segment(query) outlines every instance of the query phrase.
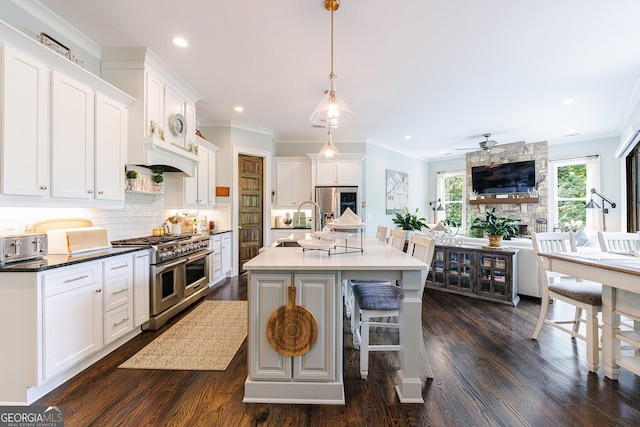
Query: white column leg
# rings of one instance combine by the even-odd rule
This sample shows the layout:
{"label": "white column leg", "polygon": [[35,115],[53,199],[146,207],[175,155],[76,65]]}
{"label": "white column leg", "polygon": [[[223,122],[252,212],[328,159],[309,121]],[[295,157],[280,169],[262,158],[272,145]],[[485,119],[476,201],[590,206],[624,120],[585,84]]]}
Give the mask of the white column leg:
{"label": "white column leg", "polygon": [[620,372],[620,368],[615,362],[616,358],[620,358],[620,341],[614,338],[614,334],[619,333],[620,316],[614,313],[615,303],[615,295],[612,288],[603,284],[602,289],[602,298],[603,302],[602,311],[603,322],[602,331],[602,349],[603,369],[605,376],[613,380],[617,380]]}

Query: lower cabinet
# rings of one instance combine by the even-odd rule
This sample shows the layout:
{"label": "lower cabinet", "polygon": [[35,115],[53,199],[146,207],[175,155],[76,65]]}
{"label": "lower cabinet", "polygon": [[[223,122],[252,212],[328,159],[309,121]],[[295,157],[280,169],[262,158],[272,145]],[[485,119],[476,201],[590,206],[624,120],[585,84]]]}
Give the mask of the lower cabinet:
{"label": "lower cabinet", "polygon": [[231,250],[231,232],[226,232],[220,234],[212,235],[210,241],[210,246],[213,252],[211,258],[210,273],[211,271],[210,283],[215,284],[224,278],[232,272],[231,263],[231,259],[232,255]]}
{"label": "lower cabinet", "polygon": [[148,250],[133,253],[133,284],[134,288],[133,293],[134,294],[133,303],[134,327],[140,326],[144,323],[149,320],[150,310],[150,255]]}
{"label": "lower cabinet", "polygon": [[108,344],[114,341],[118,338],[133,330],[134,326],[133,301],[134,290],[133,257],[132,253],[131,254],[110,258],[104,261],[103,303],[104,309],[104,345]]}
{"label": "lower cabinet", "polygon": [[428,288],[438,289],[479,298],[507,303],[515,305],[520,301],[517,292],[517,250],[494,250],[477,247],[458,247],[437,245],[435,249],[432,267],[428,275],[426,286]]}
{"label": "lower cabinet", "polygon": [[338,292],[335,274],[321,273],[257,273],[250,275],[250,293],[252,294],[249,321],[253,326],[248,329],[252,331],[266,331],[271,314],[280,307],[288,303],[288,288],[293,284],[296,288],[296,305],[305,306],[316,319],[318,332],[317,339],[311,350],[302,356],[290,357],[278,353],[271,345],[264,333],[249,336],[249,379],[257,381],[336,382],[336,352],[343,349],[335,349],[336,337],[336,293]]}
{"label": "lower cabinet", "polygon": [[232,269],[231,261],[232,257],[231,233],[223,233],[221,240],[221,270],[223,275],[231,273]]}
{"label": "lower cabinet", "polygon": [[102,262],[85,263],[80,266],[67,268],[43,276],[42,357],[43,366],[42,376],[45,381],[75,364],[103,347],[102,266]]}

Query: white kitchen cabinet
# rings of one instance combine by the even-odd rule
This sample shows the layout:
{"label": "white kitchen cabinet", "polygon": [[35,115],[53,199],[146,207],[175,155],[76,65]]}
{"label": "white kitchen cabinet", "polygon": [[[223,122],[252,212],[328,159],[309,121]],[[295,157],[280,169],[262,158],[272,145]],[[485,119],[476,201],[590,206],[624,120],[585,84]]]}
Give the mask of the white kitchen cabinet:
{"label": "white kitchen cabinet", "polygon": [[126,106],[100,93],[96,93],[95,144],[95,198],[101,200],[109,200],[122,201],[124,197],[124,187],[122,183],[122,178],[127,140],[127,116],[128,112]]}
{"label": "white kitchen cabinet", "polygon": [[197,137],[198,143],[198,163],[194,177],[170,176],[165,180],[165,207],[172,208],[207,208],[215,206],[215,186],[216,160],[218,148],[201,138]]}
{"label": "white kitchen cabinet", "polygon": [[363,154],[348,154],[341,154],[340,159],[330,160],[319,159],[317,155],[309,155],[312,163],[312,187],[319,186],[362,186],[362,166],[364,158]]}
{"label": "white kitchen cabinet", "polygon": [[99,350],[103,345],[102,269],[102,262],[88,262],[77,266],[63,268],[42,276],[43,297],[42,332],[42,379],[46,380],[74,365],[81,360]]}
{"label": "white kitchen cabinet", "polygon": [[51,102],[52,106],[51,133],[51,168],[52,196],[85,199],[93,198],[94,188],[94,93],[93,89],[61,73],[54,71],[52,75],[52,87]]}
{"label": "white kitchen cabinet", "polygon": [[195,105],[185,101],[185,111],[186,127],[187,125],[185,140],[185,145],[187,149],[193,145],[198,143],[196,136],[196,109]]}
{"label": "white kitchen cabinet", "polygon": [[2,121],[0,185],[0,192],[4,194],[36,196],[48,196],[50,192],[50,88],[50,71],[47,65],[7,45],[0,44],[2,51],[1,71]]}
{"label": "white kitchen cabinet", "polygon": [[212,285],[220,281],[223,277],[221,266],[221,235],[217,234],[210,237],[210,247],[212,251],[211,262],[210,268],[211,276],[210,284]]}
{"label": "white kitchen cabinet", "polygon": [[150,311],[150,266],[149,268],[150,259],[149,250],[145,250],[133,253],[133,304],[134,327],[139,327],[149,319]]}
{"label": "white kitchen cabinet", "polygon": [[316,320],[318,328],[317,340],[309,352],[301,356],[290,357],[280,354],[272,347],[264,333],[251,334],[249,348],[254,349],[249,355],[249,378],[254,381],[267,380],[303,382],[335,382],[336,367],[335,346],[336,317],[334,300],[338,291],[335,275],[330,273],[289,274],[283,273],[257,273],[250,275],[250,292],[253,296],[250,300],[251,305],[260,303],[260,307],[250,307],[250,331],[266,331],[270,316],[273,312],[288,302],[288,287],[292,284],[296,286],[296,304],[304,306],[312,313]]}
{"label": "white kitchen cabinet", "polygon": [[[146,108],[144,110],[144,135],[150,137],[159,136],[159,131],[169,130],[164,123],[164,83],[152,73],[148,71],[144,73],[144,104]],[[155,125],[155,130],[152,124],[153,122]]]}
{"label": "white kitchen cabinet", "polygon": [[134,329],[133,301],[134,297],[134,266],[132,253],[115,257],[108,258],[103,262],[104,270],[103,295],[104,317],[104,345],[108,344],[125,335]]}
{"label": "white kitchen cabinet", "polygon": [[309,158],[300,158],[280,157],[275,159],[276,186],[275,193],[275,208],[284,209],[297,208],[303,201],[312,200],[311,193],[311,164]]}
{"label": "white kitchen cabinet", "polygon": [[185,136],[179,134],[177,135],[172,133],[171,128],[172,117],[177,114],[185,115],[185,100],[179,94],[168,87],[164,87],[164,118],[161,125],[165,128],[165,140],[178,147],[183,149],[187,149],[190,147],[185,146]]}
{"label": "white kitchen cabinet", "polygon": [[221,240],[221,270],[223,275],[231,273],[232,269],[231,261],[232,257],[232,252],[231,233],[223,233]]}

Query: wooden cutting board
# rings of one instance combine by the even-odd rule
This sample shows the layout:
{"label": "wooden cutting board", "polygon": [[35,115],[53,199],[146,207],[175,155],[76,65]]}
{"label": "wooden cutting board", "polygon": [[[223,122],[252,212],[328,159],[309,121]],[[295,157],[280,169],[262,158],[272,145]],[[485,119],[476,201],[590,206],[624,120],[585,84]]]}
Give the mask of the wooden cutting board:
{"label": "wooden cutting board", "polygon": [[87,219],[75,218],[62,218],[60,219],[53,219],[45,220],[34,223],[31,227],[30,232],[34,233],[43,234],[50,230],[66,228],[70,228],[93,227],[93,222]]}
{"label": "wooden cutting board", "polygon": [[267,323],[267,338],[271,345],[277,352],[286,356],[300,356],[306,354],[314,345],[317,339],[317,321],[311,312],[306,307],[295,305],[296,291],[296,286],[289,286],[288,293],[289,300],[287,304],[278,308],[271,315]]}

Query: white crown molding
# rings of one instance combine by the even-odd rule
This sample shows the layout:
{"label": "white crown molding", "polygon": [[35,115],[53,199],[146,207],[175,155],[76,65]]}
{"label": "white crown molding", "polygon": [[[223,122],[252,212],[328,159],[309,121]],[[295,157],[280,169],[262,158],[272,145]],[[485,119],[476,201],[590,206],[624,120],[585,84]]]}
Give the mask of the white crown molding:
{"label": "white crown molding", "polygon": [[200,123],[200,127],[211,127],[230,128],[244,130],[266,135],[272,137],[277,143],[277,137],[274,131],[270,129],[242,122],[236,121],[204,121]]}
{"label": "white crown molding", "polygon": [[101,57],[101,47],[91,39],[79,31],[58,15],[54,13],[43,5],[37,0],[8,0],[44,24],[59,33],[72,42],[81,49],[98,59]]}

